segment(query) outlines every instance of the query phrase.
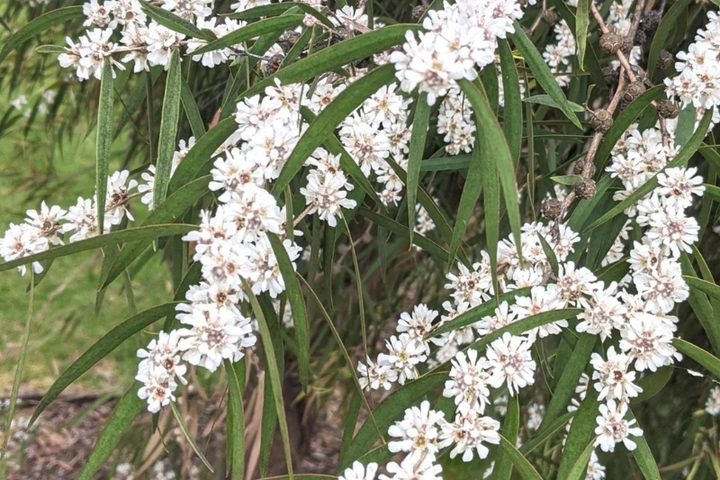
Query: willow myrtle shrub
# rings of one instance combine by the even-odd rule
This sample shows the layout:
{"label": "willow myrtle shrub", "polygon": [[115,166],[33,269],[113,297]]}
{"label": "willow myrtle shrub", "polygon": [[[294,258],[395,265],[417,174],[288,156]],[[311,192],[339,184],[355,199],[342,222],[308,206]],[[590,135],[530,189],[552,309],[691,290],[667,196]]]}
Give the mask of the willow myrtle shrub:
{"label": "willow myrtle shrub", "polygon": [[[12,92],[22,90],[24,75],[53,76],[62,95],[44,92],[22,117],[27,96],[17,96],[0,130],[38,121],[40,114],[66,119],[59,137],[88,113],[96,131],[96,187],[73,205],[55,206],[49,198],[21,224],[11,224],[0,244],[4,271],[17,267],[33,286],[52,271],[52,259],[90,249],[104,250],[101,290],[118,281],[131,289],[130,276],[153,255],[167,257],[175,288],[174,299],[121,321],[59,377],[38,406],[32,421],[69,385],[121,343],[138,334],[148,346],[138,351],[137,383],[121,398],[79,477],[90,478],[106,460],[136,417],[171,408],[184,433],[189,434],[175,400],[188,382],[189,370],[225,371],[228,440],[225,470],[233,479],[243,477],[245,460],[243,400],[246,389],[261,372],[269,379],[262,436],[281,435],[289,478],[293,476],[283,384],[293,370],[306,394],[331,385],[345,394],[348,407],[337,472],[343,478],[455,478],[467,474],[492,478],[718,478],[716,416],[720,410],[720,389],[710,387],[720,373],[720,289],[714,283],[717,235],[712,231],[720,190],[714,185],[720,166],[713,130],[720,119],[720,20],[709,3],[553,1],[542,6],[495,0],[436,1],[428,8],[384,2],[285,3],[188,1],[94,0],[83,5],[10,3],[6,12],[19,28],[3,42],[0,58],[22,72],[1,80]],[[91,113],[62,103],[71,93],[93,105]],[[22,351],[10,410],[12,414],[26,351]],[[62,25],[68,37],[65,43],[45,31]],[[133,212],[144,210],[144,222],[135,222]],[[361,409],[368,419],[355,431]]]}

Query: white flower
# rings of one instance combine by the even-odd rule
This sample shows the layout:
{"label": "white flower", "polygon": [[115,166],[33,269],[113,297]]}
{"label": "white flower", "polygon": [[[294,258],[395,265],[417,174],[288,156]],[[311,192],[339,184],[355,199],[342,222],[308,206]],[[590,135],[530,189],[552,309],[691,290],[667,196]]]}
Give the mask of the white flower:
{"label": "white flower", "polygon": [[412,339],[416,339],[420,341],[424,341],[424,337],[433,330],[433,321],[438,317],[438,312],[430,309],[425,304],[420,304],[414,307],[412,314],[405,312],[402,313],[398,322],[396,329],[398,333],[408,333]]}
{"label": "white flower", "polygon": [[630,397],[635,397],[643,390],[632,382],[635,380],[635,372],[628,372],[628,368],[633,358],[621,353],[616,353],[615,348],[611,345],[607,352],[607,362],[599,354],[593,353],[591,357],[591,363],[594,369],[592,380],[599,380],[594,384],[595,388],[599,393],[598,399],[601,400],[605,399],[623,401]]}
{"label": "white flower", "polygon": [[160,411],[161,407],[168,405],[171,401],[175,401],[175,397],[172,392],[177,388],[177,385],[171,377],[165,376],[155,376],[151,374],[146,374],[142,373],[135,376],[136,380],[140,381],[143,385],[138,391],[139,398],[147,400],[148,406],[148,411],[152,413],[156,413]]}
{"label": "white flower", "polygon": [[[7,261],[11,261],[37,253],[46,250],[49,246],[47,238],[43,237],[39,229],[26,223],[18,225],[10,223],[4,237],[0,241],[0,255]],[[39,275],[43,270],[42,265],[38,262],[33,262],[32,267],[34,272]],[[23,276],[26,271],[26,265],[17,268]]]}
{"label": "white flower", "polygon": [[440,474],[442,471],[442,466],[434,463],[435,459],[433,455],[428,455],[421,457],[414,455],[408,455],[401,463],[391,462],[386,466],[387,471],[393,476],[384,475],[380,475],[379,480],[442,480]]}
{"label": "white flower", "polygon": [[586,473],[585,480],[605,480],[605,467],[601,464],[600,464],[596,453],[594,450],[591,454]]}
{"label": "white flower", "polygon": [[437,425],[443,421],[444,414],[430,409],[430,403],[424,400],[419,407],[412,407],[405,410],[404,419],[391,426],[388,431],[389,435],[397,439],[388,442],[388,448],[391,452],[396,453],[401,451],[406,452],[412,452],[427,453],[434,455],[438,452],[437,441],[439,435],[439,431]]}
{"label": "white flower", "polygon": [[523,337],[513,336],[507,331],[502,337],[492,342],[488,348],[486,354],[489,364],[490,377],[488,382],[495,388],[499,388],[503,383],[507,383],[509,394],[514,395],[521,388],[534,383],[534,372],[537,364],[532,359],[531,350],[531,343]]}
{"label": "white flower", "polygon": [[705,411],[709,414],[713,416],[717,416],[720,412],[720,387],[716,386],[710,391],[705,407]]}
{"label": "white flower", "polygon": [[498,431],[500,427],[500,423],[490,417],[482,417],[474,410],[459,409],[453,423],[446,422],[442,426],[441,441],[438,446],[442,448],[453,445],[449,458],[453,458],[462,453],[462,461],[467,462],[471,461],[476,453],[479,459],[485,459],[490,451],[485,444],[487,443],[496,445],[500,443],[500,437]]}
{"label": "white flower", "polygon": [[674,325],[652,314],[641,312],[632,314],[627,324],[621,331],[620,348],[635,359],[635,369],[642,371],[648,369],[655,372],[660,367],[673,364],[675,359],[680,360],[682,357],[672,344]]}
{"label": "white flower", "polygon": [[381,354],[379,357],[379,362],[389,365],[398,372],[398,382],[402,385],[408,380],[416,378],[418,374],[416,366],[427,359],[426,348],[422,342],[412,338],[408,334],[404,333],[397,336],[393,335],[385,342],[388,349],[388,354]]}
{"label": "white flower", "polygon": [[330,227],[334,227],[338,224],[336,218],[342,215],[341,208],[352,209],[356,207],[356,201],[347,198],[347,180],[345,176],[342,172],[320,174],[317,170],[312,170],[307,177],[308,182],[306,187],[300,189],[300,193],[305,196],[306,203],[309,207],[308,214],[318,213],[320,219],[326,221]]}
{"label": "white flower", "polygon": [[377,463],[368,463],[366,466],[356,460],[351,467],[346,469],[342,475],[338,477],[338,480],[374,480],[378,465]]}
{"label": "white flower", "polygon": [[458,352],[452,362],[452,366],[449,374],[450,380],[446,380],[443,396],[448,397],[454,397],[456,405],[466,404],[470,409],[476,409],[479,413],[483,413],[486,405],[489,401],[490,392],[487,386],[489,375],[487,371],[490,365],[484,357],[478,358],[478,351],[469,348],[467,355],[463,352]]}
{"label": "white flower", "polygon": [[368,356],[365,364],[359,362],[357,367],[360,386],[364,390],[377,390],[381,387],[385,390],[389,390],[398,378],[397,371],[388,364],[374,363]]}
{"label": "white flower", "polygon": [[[285,284],[273,249],[267,237],[262,234],[254,244],[245,244],[241,247],[243,254],[240,261],[239,274],[250,282],[253,293],[258,294],[267,291],[273,299],[285,290]],[[283,244],[294,270],[296,266],[295,261],[298,257],[302,249],[288,239],[284,239]]]}
{"label": "white flower", "polygon": [[40,236],[46,238],[49,243],[55,245],[60,245],[63,243],[60,237],[62,232],[62,228],[59,222],[66,219],[65,217],[67,212],[56,204],[49,208],[45,202],[42,200],[40,212],[33,209],[26,211],[26,223],[31,226],[37,229]]}
{"label": "white flower", "polygon": [[542,423],[543,418],[545,413],[545,408],[543,405],[536,403],[532,403],[528,408],[527,412],[528,416],[528,420],[526,425],[528,429],[535,431],[539,428]]}
{"label": "white flower", "polygon": [[170,58],[174,50],[179,48],[181,40],[185,39],[185,35],[175,32],[164,26],[156,23],[155,21],[151,21],[145,37],[147,45],[147,59],[150,66],[161,65],[169,69]]}
{"label": "white flower", "polygon": [[606,452],[613,452],[616,444],[622,442],[628,450],[633,451],[636,447],[636,443],[629,438],[631,436],[642,436],[643,432],[640,428],[631,426],[635,424],[635,419],[630,421],[624,420],[627,413],[627,404],[622,402],[618,405],[614,400],[610,400],[605,404],[599,406],[600,414],[597,418],[597,426],[594,432],[597,436],[595,444],[600,446],[601,449]]}

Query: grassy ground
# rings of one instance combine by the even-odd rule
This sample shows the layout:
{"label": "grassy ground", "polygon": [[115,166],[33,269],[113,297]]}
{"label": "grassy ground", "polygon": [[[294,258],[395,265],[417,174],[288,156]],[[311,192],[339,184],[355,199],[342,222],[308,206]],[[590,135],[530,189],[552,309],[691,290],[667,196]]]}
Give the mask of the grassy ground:
{"label": "grassy ground", "polygon": [[[36,290],[28,359],[20,392],[43,393],[60,374],[91,345],[130,314],[121,281],[117,281],[108,288],[99,316],[94,314],[95,300],[102,257],[100,252],[94,251],[57,260]],[[65,208],[75,203],[78,196],[89,197],[94,189],[94,132],[86,136],[87,126],[78,128],[72,138],[61,146],[52,142],[50,132],[40,120],[26,136],[22,134],[23,121],[0,138],[0,230],[4,232],[10,222],[21,223],[28,208],[38,208],[42,199]],[[17,270],[0,273],[0,395],[5,396],[11,390],[24,322],[27,317],[29,298],[27,291],[29,276],[21,277]],[[135,352],[139,345],[131,339],[97,365],[68,390],[75,393],[98,392],[119,392],[132,382],[137,362]],[[167,268],[145,268],[132,281],[138,311],[169,301],[172,297]],[[136,202],[136,222],[144,217],[143,205]],[[158,258],[152,260],[148,267],[159,262]],[[0,103],[0,113],[7,104]],[[138,343],[148,341],[145,335]]]}

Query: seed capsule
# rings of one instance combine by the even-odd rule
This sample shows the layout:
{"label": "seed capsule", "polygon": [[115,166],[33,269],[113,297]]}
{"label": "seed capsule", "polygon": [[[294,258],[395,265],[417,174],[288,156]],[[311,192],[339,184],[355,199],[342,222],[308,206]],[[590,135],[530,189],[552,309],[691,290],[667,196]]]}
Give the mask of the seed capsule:
{"label": "seed capsule", "polygon": [[612,116],[608,111],[603,109],[599,109],[592,112],[591,125],[595,130],[603,133],[608,131],[613,125],[613,120]]}
{"label": "seed capsule", "polygon": [[673,65],[674,59],[673,54],[666,50],[661,50],[658,59],[657,64],[657,68],[661,70],[665,70],[669,68]]}
{"label": "seed capsule", "polygon": [[552,10],[545,10],[542,14],[541,19],[543,22],[550,26],[554,26],[558,21],[559,17],[556,11]]}
{"label": "seed capsule", "polygon": [[620,49],[625,55],[629,55],[631,51],[635,45],[634,42],[634,38],[628,36],[623,38],[623,42],[621,47]]}
{"label": "seed capsule", "polygon": [[423,5],[419,5],[413,8],[411,16],[412,20],[416,22],[422,18],[425,14],[428,8]]}
{"label": "seed capsule", "polygon": [[643,46],[646,43],[647,39],[647,35],[645,31],[643,30],[638,29],[636,32],[634,39],[634,44],[639,46]]}
{"label": "seed capsule", "polygon": [[593,180],[588,178],[589,179],[584,179],[581,183],[575,186],[575,192],[578,197],[582,199],[589,199],[594,197],[596,192],[596,185]]}
{"label": "seed capsule", "polygon": [[674,101],[669,99],[666,99],[659,102],[657,107],[657,111],[658,115],[662,118],[671,119],[677,118],[679,114],[680,110],[678,105]]}
{"label": "seed capsule", "polygon": [[281,66],[285,56],[277,54],[269,58],[265,64],[264,69],[266,75],[271,75],[275,73]]}
{"label": "seed capsule", "polygon": [[622,99],[628,103],[632,102],[646,91],[646,88],[643,82],[638,80],[629,84],[624,90],[622,95]]}
{"label": "seed capsule", "polygon": [[617,83],[619,79],[619,71],[611,66],[607,66],[602,68],[602,73],[605,80],[608,85],[613,85]]}
{"label": "seed capsule", "polygon": [[643,14],[641,18],[640,27],[644,32],[650,33],[656,30],[660,23],[662,16],[659,11],[651,11]]}
{"label": "seed capsule", "polygon": [[[585,159],[584,160],[580,160],[575,163],[573,169],[573,173],[577,175],[582,175],[586,164],[589,161]],[[590,162],[590,168],[587,177],[591,177],[595,175],[596,169],[594,163]]]}
{"label": "seed capsule", "polygon": [[623,38],[619,35],[613,32],[609,32],[602,35],[600,39],[600,46],[602,50],[608,53],[614,53],[618,51],[623,45]]}
{"label": "seed capsule", "polygon": [[546,198],[542,203],[542,213],[544,217],[549,219],[554,220],[558,219],[561,214],[562,206],[561,202],[554,198]]}

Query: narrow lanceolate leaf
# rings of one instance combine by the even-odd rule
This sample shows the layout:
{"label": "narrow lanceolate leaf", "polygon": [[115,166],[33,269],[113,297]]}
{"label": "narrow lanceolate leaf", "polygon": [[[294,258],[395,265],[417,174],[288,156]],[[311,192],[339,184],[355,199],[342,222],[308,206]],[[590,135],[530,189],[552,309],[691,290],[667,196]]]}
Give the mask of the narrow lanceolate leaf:
{"label": "narrow lanceolate leaf", "polygon": [[661,51],[670,40],[674,31],[678,28],[677,22],[679,17],[686,12],[691,0],[679,0],[668,9],[663,17],[653,37],[648,56],[647,67],[648,78],[652,78],[655,70],[656,70],[659,57]]}
{"label": "narrow lanceolate leaf", "polygon": [[649,89],[629,104],[618,116],[614,121],[612,127],[605,133],[596,153],[594,161],[597,172],[603,172],[607,161],[614,146],[626,131],[652,102],[661,98],[665,95],[665,85],[658,85]]}
{"label": "narrow lanceolate leaf", "polygon": [[450,331],[457,330],[480,321],[484,316],[492,316],[494,313],[494,309],[498,307],[501,303],[506,302],[511,305],[515,302],[516,298],[522,296],[529,295],[531,291],[531,287],[525,287],[502,294],[497,299],[486,302],[470,309],[438,327],[431,332],[430,336],[434,337]]}
{"label": "narrow lanceolate leaf", "polygon": [[415,225],[417,189],[420,177],[420,168],[422,161],[428,129],[430,113],[430,107],[427,102],[427,93],[423,92],[418,96],[413,122],[410,143],[410,150],[408,155],[407,190],[408,225],[409,231],[410,245],[412,243]]}
{"label": "narrow lanceolate leaf", "polygon": [[551,400],[547,408],[545,416],[538,431],[541,432],[552,424],[552,422],[564,412],[567,405],[574,393],[580,377],[589,361],[594,347],[597,340],[597,336],[585,333],[581,333],[579,337],[574,349],[561,375],[555,390],[553,391]]}
{"label": "narrow lanceolate leaf", "polygon": [[688,284],[691,288],[695,288],[716,300],[720,300],[720,288],[718,285],[696,277],[687,275],[683,275],[683,278]]}
{"label": "narrow lanceolate leaf", "polygon": [[594,431],[597,425],[596,420],[600,403],[593,391],[588,393],[582,402],[573,420],[565,445],[558,473],[557,480],[567,480],[569,474],[573,467],[581,457],[585,451],[587,445],[594,437]]}
{"label": "narrow lanceolate leaf", "polygon": [[[234,480],[243,480],[245,448],[244,443],[245,428],[243,404],[243,390],[244,386],[240,384],[239,375],[236,366],[230,360],[226,359],[224,363],[229,385],[228,394],[228,441],[230,468],[228,473],[230,478]],[[242,368],[245,363],[239,362],[237,366]]]}
{"label": "narrow lanceolate leaf", "polygon": [[113,329],[92,346],[65,371],[54,383],[43,397],[31,417],[30,424],[34,422],[46,407],[51,403],[73,382],[98,362],[107,356],[126,340],[161,318],[174,313],[177,302],[173,302],[154,307],[139,313],[129,318]]}
{"label": "narrow lanceolate leaf", "polygon": [[503,128],[511,156],[517,166],[521,150],[522,140],[523,118],[522,112],[523,110],[522,100],[520,92],[520,82],[516,66],[509,43],[506,39],[498,39],[498,46],[501,65],[504,97],[503,116]]}
{"label": "narrow lanceolate leaf", "polygon": [[[519,408],[519,398],[517,394],[509,398],[506,414],[502,426],[501,433],[511,444],[515,445],[517,441],[520,417]],[[493,469],[493,478],[499,480],[508,480],[511,478],[513,463],[509,455],[499,455],[496,460],[495,466]]]}
{"label": "narrow lanceolate leaf", "polygon": [[[642,473],[645,480],[661,480],[662,478],[657,463],[647,442],[645,436],[632,437],[632,439],[636,444],[636,447],[632,453],[635,460]],[[635,419],[634,414],[630,411],[630,418]]]}
{"label": "narrow lanceolate leaf", "polygon": [[310,374],[309,361],[309,327],[306,307],[303,294],[297,279],[294,267],[282,242],[276,235],[268,232],[268,236],[277,260],[280,271],[284,281],[287,294],[287,298],[291,308],[296,339],[300,382],[304,390],[306,391]]}
{"label": "narrow lanceolate leaf", "polygon": [[672,341],[674,347],[680,352],[693,360],[705,368],[718,379],[720,379],[720,359],[703,349],[689,342],[675,337]]}
{"label": "narrow lanceolate leaf", "polygon": [[46,13],[30,21],[19,30],[6,39],[0,51],[0,63],[14,50],[19,46],[26,42],[47,31],[51,26],[68,22],[73,19],[83,17],[83,9],[80,5],[57,9]]}
{"label": "narrow lanceolate leaf", "polygon": [[[475,84],[466,80],[457,81],[472,106],[478,128],[477,135],[483,148],[482,159],[486,162],[494,162],[503,192],[503,196],[511,229],[518,248],[518,256],[522,258],[520,250],[520,218],[518,202],[518,193],[515,178],[514,162],[511,156],[507,141],[490,107],[484,92]],[[473,169],[477,166],[471,165],[469,172]],[[454,256],[452,247],[450,257]]]}
{"label": "narrow lanceolate leaf", "polygon": [[631,404],[635,405],[651,398],[658,394],[667,384],[672,376],[674,368],[670,366],[659,368],[656,372],[652,372],[647,376],[637,382],[637,384],[642,390],[636,398],[631,399]]}
{"label": "narrow lanceolate leaf", "polygon": [[527,441],[523,443],[519,450],[526,455],[531,452],[561,430],[574,416],[574,412],[567,412],[548,425],[544,432],[539,430],[537,434]]}
{"label": "narrow lanceolate leaf", "polygon": [[720,188],[714,185],[704,184],[705,190],[703,196],[711,199],[716,202],[720,203]]}
{"label": "narrow lanceolate leaf", "polygon": [[[498,170],[496,162],[494,158],[482,158],[481,152],[485,149],[485,144],[480,135],[477,135],[475,145],[473,152],[473,162],[478,168],[474,168],[479,176],[483,189],[483,200],[486,241],[487,250],[490,257],[491,269],[491,279],[494,292],[500,292],[497,275],[497,252],[500,232],[500,198],[501,196],[500,185],[497,179]],[[469,169],[468,182],[471,178],[471,172],[473,169]]]}
{"label": "narrow lanceolate leaf", "polygon": [[575,30],[576,46],[576,50],[580,69],[584,71],[584,61],[587,42],[589,22],[589,6],[590,0],[578,0]]}
{"label": "narrow lanceolate leaf", "polygon": [[198,55],[209,52],[234,46],[263,35],[275,32],[280,32],[294,28],[301,24],[305,15],[286,15],[258,21],[234,31],[190,53],[192,55]]}
{"label": "narrow lanceolate leaf", "polygon": [[171,401],[170,404],[171,409],[181,431],[188,442],[198,457],[210,472],[214,472],[214,471],[211,465],[199,448],[195,440],[191,434],[186,423],[183,418],[175,403]]}
{"label": "narrow lanceolate leaf", "polygon": [[282,382],[279,371],[279,368],[270,330],[265,316],[257,298],[248,285],[245,283],[244,287],[257,321],[265,353],[266,367],[266,372],[269,377],[273,391],[273,398],[275,405],[283,446],[284,453],[287,469],[290,480],[293,478],[292,457],[289,434],[282,390]]}
{"label": "narrow lanceolate leaf", "polygon": [[186,35],[186,36],[211,41],[215,39],[215,35],[210,30],[204,29],[200,29],[193,23],[177,15],[170,11],[148,2],[143,1],[141,4],[143,11],[153,20],[159,24],[164,26],[173,31]]}
{"label": "narrow lanceolate leaf", "polygon": [[182,80],[181,73],[181,63],[179,51],[175,50],[171,56],[165,88],[162,111],[162,116],[158,146],[158,154],[153,192],[153,205],[158,206],[166,199],[173,158],[176,148],[176,141],[181,103]]}
{"label": "narrow lanceolate leaf", "polygon": [[145,400],[140,399],[137,394],[138,388],[136,384],[127,391],[117,404],[110,417],[106,422],[92,451],[77,477],[77,480],[90,480],[94,475],[103,465],[118,444],[123,434],[131,425],[135,419],[144,409],[146,404]]}
{"label": "narrow lanceolate leaf", "polygon": [[114,95],[113,84],[113,74],[111,61],[107,60],[103,63],[98,108],[97,132],[96,141],[96,187],[98,231],[102,234],[104,231],[104,214],[106,207],[106,196],[108,179],[110,148],[112,141],[113,130],[112,119],[113,100]]}
{"label": "narrow lanceolate leaf", "polygon": [[[672,168],[684,165],[697,150],[708,131],[712,116],[712,111],[708,110],[705,114],[700,122],[698,127],[695,132],[685,145],[681,148],[676,157],[665,166],[661,171]],[[589,231],[605,223],[621,213],[626,209],[655,188],[658,184],[657,175],[661,172],[657,172],[653,177],[595,221],[585,228],[585,231]]]}
{"label": "narrow lanceolate leaf", "polygon": [[345,118],[381,87],[390,83],[394,80],[394,67],[390,65],[385,65],[369,73],[353,83],[336,97],[315,119],[301,137],[286,162],[272,188],[272,192],[281,192],[290,182],[304,165],[308,157],[320,146]]}
{"label": "narrow lanceolate leaf", "polygon": [[184,111],[191,128],[192,132],[196,139],[200,139],[206,132],[204,124],[196,101],[191,90],[186,81],[182,79],[181,99]]}
{"label": "narrow lanceolate leaf", "polygon": [[147,226],[123,230],[52,248],[43,252],[0,264],[0,272],[20,266],[70,255],[80,252],[133,241],[151,240],[156,238],[186,233],[197,228],[197,225],[176,224]]}
{"label": "narrow lanceolate leaf", "polygon": [[301,2],[282,2],[284,3],[271,4],[258,6],[239,12],[228,15],[228,17],[246,20],[251,19],[255,19],[280,15],[293,8],[299,9],[313,16],[319,20],[325,25],[334,30],[335,25],[323,14],[309,5]]}
{"label": "narrow lanceolate leaf", "polygon": [[515,45],[522,55],[529,66],[533,74],[540,85],[545,91],[558,105],[563,114],[578,128],[583,129],[578,119],[560,86],[557,83],[552,73],[539,52],[535,46],[525,33],[522,26],[516,21],[514,23],[514,32],[511,36]]}
{"label": "narrow lanceolate leaf", "polygon": [[405,42],[406,32],[419,30],[422,26],[414,24],[400,24],[389,26],[354,37],[314,53],[305,58],[286,67],[256,83],[253,87],[242,93],[240,97],[248,97],[263,92],[266,87],[275,84],[276,79],[281,81],[283,85],[303,82],[316,76],[342,67],[348,64]]}
{"label": "narrow lanceolate leaf", "polygon": [[594,439],[592,439],[587,445],[581,454],[572,467],[567,477],[567,480],[582,480],[586,477],[588,463],[594,448]]}
{"label": "narrow lanceolate leaf", "polygon": [[504,455],[508,457],[522,478],[526,480],[542,480],[541,476],[528,460],[518,451],[513,442],[511,442],[503,436],[501,436],[500,450]]}
{"label": "narrow lanceolate leaf", "polygon": [[[208,192],[207,187],[209,180],[209,175],[191,182],[169,196],[163,204],[153,210],[144,222],[142,226],[172,222],[176,220],[201,197]],[[105,282],[103,288],[108,285],[126,268],[135,261],[150,243],[152,239],[142,238],[125,246],[114,262]],[[196,225],[193,230],[197,229]]]}
{"label": "narrow lanceolate leaf", "polygon": [[[391,394],[374,409],[374,417],[378,427],[381,431],[385,431],[397,420],[401,418],[405,409],[422,399],[430,392],[441,387],[448,376],[443,373],[437,373],[424,376],[405,384]],[[377,434],[372,424],[368,419],[362,426],[356,435],[347,451],[347,455],[340,459],[338,472],[341,472],[369,451],[373,444],[378,440]]]}

